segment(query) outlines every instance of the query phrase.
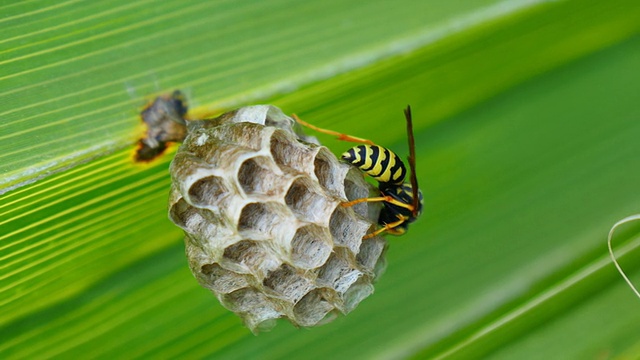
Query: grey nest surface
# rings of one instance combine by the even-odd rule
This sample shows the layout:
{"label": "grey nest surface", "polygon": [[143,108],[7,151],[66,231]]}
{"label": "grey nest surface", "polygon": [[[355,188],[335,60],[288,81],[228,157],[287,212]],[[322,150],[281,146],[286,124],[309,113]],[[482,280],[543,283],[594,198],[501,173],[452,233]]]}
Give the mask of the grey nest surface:
{"label": "grey nest surface", "polygon": [[224,306],[239,315],[253,332],[270,329],[279,318],[287,318],[293,325],[306,327],[328,322],[339,313],[347,314],[374,291],[373,284],[384,268],[384,252],[388,243],[381,237],[361,239],[376,226],[381,204],[361,203],[351,207],[340,206],[343,202],[369,196],[375,189],[363,179],[361,171],[339,161],[327,148],[320,146],[314,138],[303,135],[293,120],[276,107],[267,104],[241,108],[212,120],[188,121],[186,136],[171,165],[172,185],[169,204],[169,218],[184,230],[187,256],[191,270],[201,285],[212,291]]}

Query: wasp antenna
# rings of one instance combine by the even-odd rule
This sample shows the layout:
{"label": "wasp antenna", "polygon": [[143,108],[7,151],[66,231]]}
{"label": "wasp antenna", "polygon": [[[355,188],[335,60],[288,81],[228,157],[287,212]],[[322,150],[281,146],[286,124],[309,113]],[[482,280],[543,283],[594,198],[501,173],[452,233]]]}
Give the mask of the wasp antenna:
{"label": "wasp antenna", "polygon": [[415,157],[415,141],[413,133],[412,117],[411,108],[408,104],[405,110],[404,108],[404,113],[406,120],[407,126],[407,130],[409,146],[409,153],[408,160],[411,172],[410,180],[412,188],[413,202],[412,204],[413,208],[413,215],[417,216],[418,212],[419,196],[418,192],[419,190],[417,178],[416,174]]}
{"label": "wasp antenna", "polygon": [[362,143],[370,145],[376,145],[373,141],[366,139],[360,138],[346,134],[331,130],[320,128],[307,122],[300,119],[296,114],[292,114],[291,116],[295,121],[301,125],[316,131],[326,134],[334,136],[339,140],[358,143]]}

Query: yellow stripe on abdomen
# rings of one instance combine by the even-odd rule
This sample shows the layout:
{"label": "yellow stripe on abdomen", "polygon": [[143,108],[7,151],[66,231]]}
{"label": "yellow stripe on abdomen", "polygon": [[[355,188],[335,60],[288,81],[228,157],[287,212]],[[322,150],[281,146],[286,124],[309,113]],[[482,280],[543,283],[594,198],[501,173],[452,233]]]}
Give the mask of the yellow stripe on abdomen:
{"label": "yellow stripe on abdomen", "polygon": [[404,180],[406,169],[401,159],[394,153],[390,150],[377,145],[361,145],[353,147],[343,154],[342,158],[346,161],[357,167],[377,181],[383,183],[401,184]]}

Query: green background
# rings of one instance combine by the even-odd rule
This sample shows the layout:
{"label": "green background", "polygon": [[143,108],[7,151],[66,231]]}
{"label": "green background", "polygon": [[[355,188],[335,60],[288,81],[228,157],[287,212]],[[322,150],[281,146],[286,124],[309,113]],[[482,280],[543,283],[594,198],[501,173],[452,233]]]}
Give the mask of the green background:
{"label": "green background", "polygon": [[[0,5],[0,278],[0,358],[350,358],[628,359],[640,354],[640,304],[612,266],[606,250],[606,233],[617,220],[640,211],[637,194],[640,177],[640,21],[640,3],[631,0],[499,1],[191,1],[56,1],[9,2]],[[213,114],[244,104],[271,103],[316,125],[368,138],[401,154],[408,153],[402,108],[411,103],[415,122],[418,178],[425,197],[425,212],[404,237],[389,237],[388,268],[371,295],[354,312],[320,328],[297,329],[282,321],[273,331],[254,336],[195,281],[186,264],[181,231],[166,218],[171,153],[149,164],[132,164],[131,155],[142,130],[137,113],[154,96],[180,88],[188,93],[194,116]],[[638,226],[625,226],[614,240],[623,267],[640,284]],[[324,144],[338,154],[350,145],[319,135]]]}

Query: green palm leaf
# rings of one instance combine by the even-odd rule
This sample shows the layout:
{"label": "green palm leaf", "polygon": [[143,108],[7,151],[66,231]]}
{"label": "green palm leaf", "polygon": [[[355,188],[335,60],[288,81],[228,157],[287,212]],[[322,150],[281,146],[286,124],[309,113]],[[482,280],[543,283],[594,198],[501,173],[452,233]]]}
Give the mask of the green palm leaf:
{"label": "green palm leaf", "polygon": [[[0,74],[0,188],[0,354],[2,358],[291,358],[564,358],[630,358],[638,354],[639,305],[608,259],[605,242],[608,229],[617,220],[640,210],[636,195],[640,176],[640,115],[636,94],[640,93],[640,6],[634,1],[477,1],[470,4],[443,1],[297,2],[275,0],[264,2],[113,1],[109,2],[15,2],[1,5]],[[234,106],[257,102],[272,103],[316,125],[371,139],[404,155],[407,151],[402,109],[409,103],[414,111],[418,175],[425,197],[425,213],[404,237],[391,239],[387,270],[372,295],[352,313],[318,329],[296,329],[283,322],[271,332],[255,337],[206,290],[199,287],[187,268],[180,232],[166,217],[170,153],[149,164],[132,164],[131,155],[142,130],[136,114],[149,98],[179,88],[189,92],[194,114],[217,113]],[[638,227],[626,226],[614,239],[623,266],[638,283]],[[337,154],[350,145],[325,136],[318,136]]]}

